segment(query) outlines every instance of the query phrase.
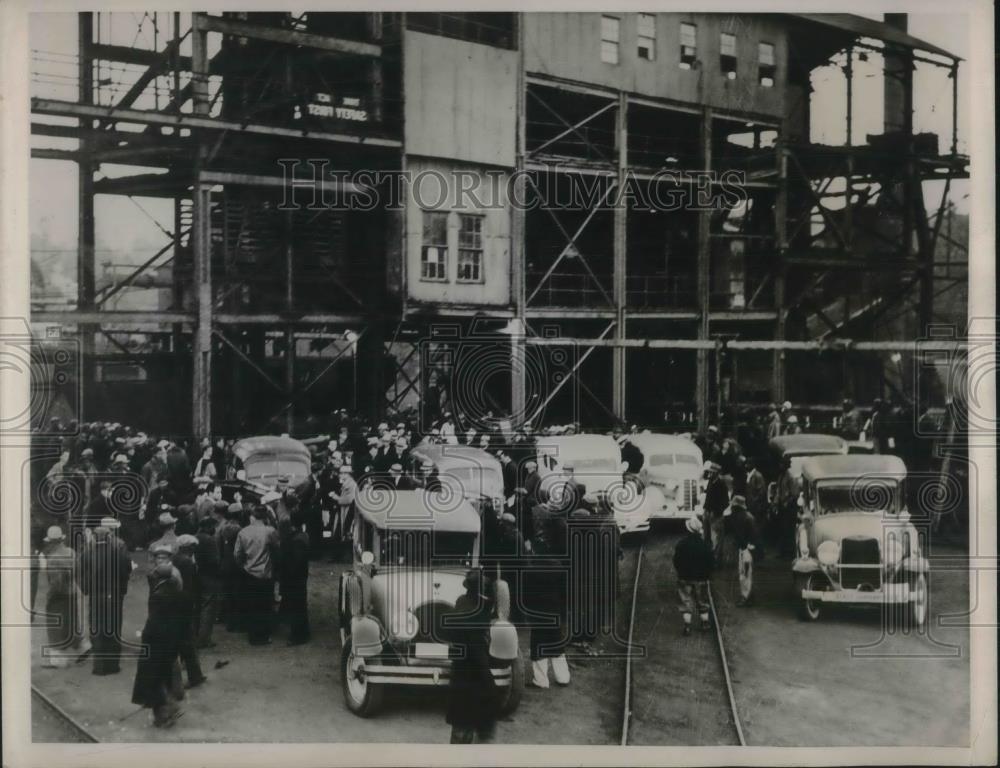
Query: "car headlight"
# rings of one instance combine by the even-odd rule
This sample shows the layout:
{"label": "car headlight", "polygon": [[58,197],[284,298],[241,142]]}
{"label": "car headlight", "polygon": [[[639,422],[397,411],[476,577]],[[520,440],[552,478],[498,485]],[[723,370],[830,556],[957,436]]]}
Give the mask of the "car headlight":
{"label": "car headlight", "polygon": [[817,550],[817,558],[822,566],[831,567],[837,564],[839,560],[840,551],[840,547],[838,543],[832,540],[828,540],[821,543]]}
{"label": "car headlight", "polygon": [[902,544],[896,536],[891,535],[887,537],[883,551],[883,559],[886,565],[890,567],[895,567],[900,564],[905,554],[904,548]]}
{"label": "car headlight", "polygon": [[417,634],[419,630],[419,621],[413,613],[407,610],[403,610],[397,612],[389,617],[387,628],[390,637],[396,640],[408,641],[413,639]]}

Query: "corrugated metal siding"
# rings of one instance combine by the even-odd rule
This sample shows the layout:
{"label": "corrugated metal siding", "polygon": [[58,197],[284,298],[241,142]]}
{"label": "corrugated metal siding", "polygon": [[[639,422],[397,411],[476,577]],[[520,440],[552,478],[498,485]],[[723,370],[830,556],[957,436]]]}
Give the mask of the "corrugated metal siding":
{"label": "corrugated metal siding", "polygon": [[[721,14],[665,13],[656,14],[656,54],[653,62],[638,58],[637,51],[637,13],[607,12],[620,19],[620,52],[617,66],[601,61],[601,13],[527,13],[523,15],[525,27],[525,66],[527,71],[638,94],[709,106],[732,112],[753,112],[779,117],[783,115],[784,85],[787,68],[787,25],[778,16]],[[681,22],[697,25],[697,56],[702,68],[686,70],[679,68]],[[773,43],[778,76],[774,86],[769,89],[758,85],[758,42]],[[723,30],[737,37],[737,79],[728,81],[719,70],[720,34]]]}
{"label": "corrugated metal siding", "polygon": [[513,167],[515,159],[517,66],[519,52],[407,30],[404,53],[405,145],[408,154],[446,158],[480,164]]}

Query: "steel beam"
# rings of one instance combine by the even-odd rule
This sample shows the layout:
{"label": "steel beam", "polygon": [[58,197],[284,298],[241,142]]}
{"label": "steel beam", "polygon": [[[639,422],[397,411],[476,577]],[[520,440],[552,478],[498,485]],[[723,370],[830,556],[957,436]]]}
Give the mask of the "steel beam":
{"label": "steel beam", "polygon": [[66,309],[68,310],[39,310],[30,312],[30,322],[73,325],[144,324],[194,323],[196,319],[195,313],[169,311],[124,311],[112,310],[106,311]]}
{"label": "steel beam", "polygon": [[[91,312],[95,307],[96,282],[95,275],[95,208],[94,167],[90,153],[93,145],[89,139],[81,139],[79,143],[79,155],[77,193],[78,203],[77,303],[77,309]],[[80,101],[86,105],[92,105],[94,97],[94,86],[91,48],[93,44],[94,27],[93,12],[81,12],[78,17],[78,44],[79,64],[78,77]],[[95,326],[83,325],[78,330],[81,349],[82,377],[79,401],[82,412],[76,415],[82,421],[89,417],[91,398],[88,393],[96,380],[94,361]],[[92,129],[91,120],[81,117],[79,123],[80,131]]]}
{"label": "steel beam", "polygon": [[[399,140],[368,136],[289,128],[253,123],[245,123],[208,116],[207,112],[191,114],[168,114],[160,111],[132,109],[121,109],[60,100],[32,97],[31,110],[33,114],[76,117],[171,127],[179,130],[184,128],[245,133],[290,138],[307,138],[316,140],[367,146],[373,146],[399,149],[402,145]],[[193,79],[192,91],[204,88],[207,94],[207,75],[203,86]]]}
{"label": "steel beam", "polygon": [[[511,335],[511,420],[514,427],[519,429],[526,415],[526,353],[525,346],[527,298],[526,291],[525,206],[516,201],[524,201],[527,187],[524,173],[526,158],[526,75],[523,55],[518,55],[516,110],[515,167],[513,198],[515,204],[511,206],[511,289],[515,326]],[[518,50],[524,52],[524,21],[520,17],[517,24]]]}
{"label": "steel beam", "polygon": [[[699,317],[697,336],[701,342],[709,339],[711,234],[711,221],[712,211],[709,209],[698,213],[697,254],[697,282]],[[705,348],[700,348],[697,353],[696,368],[696,390],[695,397],[699,431],[704,432],[708,424],[709,392],[709,357]],[[712,111],[707,107],[702,110],[700,140],[702,170],[710,171],[712,166]]]}
{"label": "steel beam", "polygon": [[194,18],[193,26],[197,30],[218,33],[268,41],[291,46],[304,47],[338,53],[369,57],[379,57],[382,53],[381,46],[370,43],[356,41],[266,26],[235,19],[200,14]]}
{"label": "steel beam", "polygon": [[[197,323],[194,336],[193,351],[194,356],[192,397],[193,435],[198,439],[212,435],[212,327],[213,301],[211,259],[211,188],[197,180],[205,158],[205,141],[199,134],[195,163],[195,181],[192,192],[193,214],[191,241],[193,255],[197,313]],[[194,28],[192,36],[192,58],[193,108],[195,116],[203,118],[207,116],[210,108],[208,100],[208,78],[207,35],[202,29]],[[193,19],[195,25],[200,14],[195,12]]]}

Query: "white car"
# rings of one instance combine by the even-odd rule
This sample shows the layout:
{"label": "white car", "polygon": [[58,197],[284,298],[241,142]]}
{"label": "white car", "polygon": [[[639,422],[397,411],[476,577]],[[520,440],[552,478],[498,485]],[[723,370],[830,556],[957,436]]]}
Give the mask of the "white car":
{"label": "white car", "polygon": [[652,519],[686,519],[696,515],[700,512],[702,502],[701,481],[703,470],[703,458],[701,449],[688,438],[672,435],[645,432],[628,436],[627,441],[640,450],[643,456],[643,463],[638,476],[646,490],[647,495],[658,500],[651,513]]}
{"label": "white car", "polygon": [[650,530],[649,505],[645,504],[643,496],[634,484],[624,482],[623,475],[626,465],[622,460],[618,444],[610,435],[581,434],[568,436],[539,436],[537,445],[538,465],[543,493],[549,493],[567,478],[566,466],[572,467],[574,478],[586,487],[587,494],[597,500],[603,497],[610,503],[620,534],[641,533]]}

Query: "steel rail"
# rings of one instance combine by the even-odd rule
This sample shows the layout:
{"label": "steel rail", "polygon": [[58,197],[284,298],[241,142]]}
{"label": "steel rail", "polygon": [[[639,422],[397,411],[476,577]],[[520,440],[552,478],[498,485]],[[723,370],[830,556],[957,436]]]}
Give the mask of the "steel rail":
{"label": "steel rail", "polygon": [[741,746],[747,746],[742,725],[737,706],[726,654],[723,641],[721,629],[712,594],[711,584],[709,584],[708,590],[709,603],[712,615],[712,620],[715,630],[727,691],[730,708],[737,735]]}
{"label": "steel rail", "polygon": [[621,746],[627,746],[629,727],[631,716],[631,679],[633,639],[638,588],[645,545],[641,545],[637,558],[635,578],[633,587],[626,658],[624,706],[621,739]]}
{"label": "steel rail", "polygon": [[32,683],[31,688],[31,693],[40,700],[61,720],[70,726],[74,731],[88,742],[99,743],[99,739],[96,737],[37,687]]}

